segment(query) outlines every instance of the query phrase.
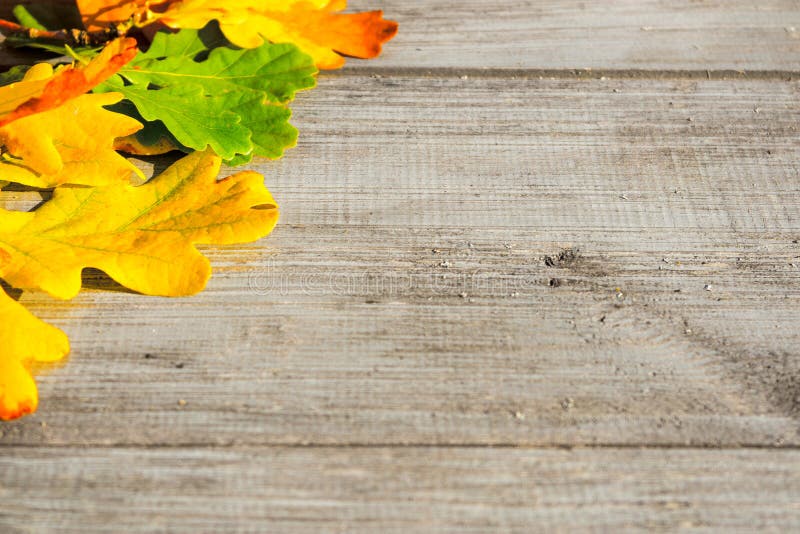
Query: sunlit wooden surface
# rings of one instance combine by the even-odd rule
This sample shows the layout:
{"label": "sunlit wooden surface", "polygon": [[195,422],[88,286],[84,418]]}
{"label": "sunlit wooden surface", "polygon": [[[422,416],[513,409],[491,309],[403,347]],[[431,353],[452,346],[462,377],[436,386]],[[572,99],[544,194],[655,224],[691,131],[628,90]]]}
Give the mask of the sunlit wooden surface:
{"label": "sunlit wooden surface", "polygon": [[[275,233],[255,244],[205,249],[216,269],[207,291],[189,299],[159,299],[127,293],[96,271],[85,274],[86,291],[69,303],[32,292],[20,297],[38,315],[68,332],[74,348],[69,361],[38,376],[43,405],[36,415],[0,426],[0,532],[32,531],[337,532],[531,532],[539,530],[697,529],[794,531],[800,528],[800,7],[795,1],[551,1],[357,0],[353,9],[382,8],[402,26],[382,58],[321,75],[318,89],[298,98],[294,108],[301,143],[278,162],[255,162],[283,211]],[[31,192],[5,192],[5,206],[24,207],[37,201]]]}

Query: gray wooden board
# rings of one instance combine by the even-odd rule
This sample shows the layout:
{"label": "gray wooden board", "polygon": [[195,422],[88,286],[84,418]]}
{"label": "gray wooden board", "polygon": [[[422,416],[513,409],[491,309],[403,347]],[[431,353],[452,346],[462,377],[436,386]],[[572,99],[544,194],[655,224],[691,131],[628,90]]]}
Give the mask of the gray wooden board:
{"label": "gray wooden board", "polygon": [[[443,68],[466,69],[581,69],[644,70],[701,70],[792,71],[800,69],[800,11],[796,0],[727,0],[723,3],[693,0],[606,0],[599,2],[576,0],[541,1],[519,0],[459,0],[350,0],[349,10],[383,9],[387,17],[399,21],[402,29],[378,62],[349,61],[347,69],[432,69]],[[22,1],[1,0],[0,13],[9,18],[11,8]],[[58,0],[54,3],[68,3],[72,0]]]}
{"label": "gray wooden board", "polygon": [[[798,198],[798,82],[662,80],[577,80],[417,77],[325,76],[318,91],[302,96],[295,107],[302,142],[281,161],[258,163],[283,211],[275,234],[254,245],[206,249],[217,270],[206,292],[188,299],[162,299],[90,289],[73,302],[63,303],[33,292],[22,295],[23,303],[70,334],[74,348],[69,362],[39,377],[43,402],[38,415],[2,426],[2,444],[440,444],[788,446],[798,444],[797,351],[800,323],[800,202]],[[106,288],[109,282],[91,273],[88,286]],[[17,192],[19,206],[32,194]]]}
{"label": "gray wooden board", "polygon": [[680,529],[733,532],[796,532],[800,527],[800,452],[753,450],[642,450],[630,449],[548,450],[465,448],[351,448],[101,449],[91,448],[10,448],[0,458],[0,530],[8,534],[56,530],[68,532],[216,532],[416,532],[479,533],[549,531],[675,531]]}
{"label": "gray wooden board", "polygon": [[[568,69],[721,70],[797,70],[800,65],[800,9],[796,0],[771,0],[764,2],[745,0],[727,0],[723,3],[692,0],[606,0],[602,1],[564,0],[553,1],[503,0],[488,2],[484,0],[380,0],[359,0],[348,3],[353,8],[367,9],[379,7],[401,23],[401,31],[376,66],[382,68],[442,68]],[[369,64],[351,62],[352,67],[373,67]]]}
{"label": "gray wooden board", "polygon": [[[800,243],[799,121],[800,68],[800,13],[796,0],[529,2],[352,0],[351,9],[383,8],[402,28],[378,62],[350,61],[342,72],[320,76],[320,89],[300,97],[294,108],[301,144],[279,162],[255,162],[282,208],[282,219],[274,234],[255,244],[204,249],[217,269],[207,291],[185,300],[131,295],[97,272],[86,272],[86,290],[71,303],[25,292],[20,301],[69,334],[74,348],[69,362],[39,371],[42,406],[36,415],[0,426],[0,531],[357,531],[526,532],[533,530],[797,530],[800,525],[800,384]],[[6,191],[0,197],[9,208],[32,207],[39,193]],[[141,164],[162,170],[165,159]]]}

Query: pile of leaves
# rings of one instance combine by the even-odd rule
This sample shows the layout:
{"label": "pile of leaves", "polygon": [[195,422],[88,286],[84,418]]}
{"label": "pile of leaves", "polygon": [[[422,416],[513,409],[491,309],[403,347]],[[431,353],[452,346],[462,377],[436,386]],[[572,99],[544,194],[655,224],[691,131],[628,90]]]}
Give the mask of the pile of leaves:
{"label": "pile of leaves", "polygon": [[[35,411],[39,396],[30,369],[38,362],[56,362],[70,351],[64,332],[36,318],[5,290],[41,290],[59,299],[72,299],[80,291],[82,269],[100,269],[123,286],[146,295],[187,296],[204,289],[212,269],[195,244],[231,244],[257,240],[270,232],[278,219],[278,209],[260,174],[245,170],[218,180],[222,165],[244,165],[254,157],[278,158],[297,141],[297,131],[289,123],[289,105],[298,91],[314,88],[318,70],[342,67],[346,57],[373,58],[397,31],[397,23],[383,19],[381,12],[344,13],[346,0],[80,0],[54,14],[52,3],[42,10],[52,21],[36,15],[36,4],[14,8],[15,21],[0,20],[5,45],[53,53],[52,60],[15,66],[0,76],[0,181],[47,192],[48,200],[31,212],[0,210],[0,277],[6,282],[0,290],[0,419],[10,420]],[[159,175],[148,180],[123,154],[154,155],[172,151],[187,153]]]}

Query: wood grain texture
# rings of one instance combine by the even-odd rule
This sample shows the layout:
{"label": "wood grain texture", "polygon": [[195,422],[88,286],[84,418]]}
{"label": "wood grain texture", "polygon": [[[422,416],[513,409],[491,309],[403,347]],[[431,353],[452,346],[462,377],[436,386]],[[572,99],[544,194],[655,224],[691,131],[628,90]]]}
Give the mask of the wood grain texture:
{"label": "wood grain texture", "polygon": [[[69,334],[74,348],[68,363],[40,370],[41,410],[35,415],[0,427],[0,532],[79,531],[461,532],[600,531],[800,531],[800,316],[800,81],[800,12],[795,1],[615,0],[603,1],[351,0],[351,10],[380,8],[401,23],[401,32],[377,62],[350,60],[344,71],[320,76],[320,88],[297,99],[294,122],[301,130],[300,145],[279,162],[255,162],[283,210],[275,234],[255,244],[205,249],[217,270],[206,292],[186,300],[133,296],[94,270],[85,274],[85,290],[74,302],[58,302],[36,293],[22,293],[21,302]],[[0,199],[7,208],[29,208],[42,199],[38,192],[4,191]],[[745,70],[742,79],[715,81],[728,70]],[[168,161],[156,158],[141,165],[159,172]]]}
{"label": "wood grain texture", "polygon": [[[764,1],[728,0],[722,3],[703,0],[605,0],[599,3],[576,0],[497,0],[492,2],[473,0],[351,0],[348,8],[353,11],[383,9],[387,17],[400,21],[401,31],[378,62],[349,61],[347,70],[368,69],[516,69],[713,70],[797,71],[800,67],[800,11],[795,0],[768,0]],[[13,6],[22,2],[3,0],[0,4],[0,14],[8,17]],[[55,0],[53,4],[71,4],[72,0]]]}
{"label": "wood grain texture", "polygon": [[[160,299],[90,290],[72,303],[55,303],[35,293],[21,297],[35,312],[68,331],[74,346],[69,364],[39,378],[44,401],[38,415],[2,427],[4,444],[441,444],[786,446],[798,444],[797,346],[800,329],[800,206],[797,177],[798,82],[594,81],[480,78],[329,76],[296,104],[296,123],[304,133],[300,146],[279,162],[259,164],[284,213],[275,234],[255,245],[207,250],[218,270],[207,291],[190,299]],[[104,279],[89,275],[89,286],[108,287]]]}
{"label": "wood grain texture", "polygon": [[455,2],[448,0],[358,0],[348,3],[354,9],[372,9],[379,7],[400,23],[401,30],[378,63],[350,62],[351,68],[483,69],[588,69],[651,70],[765,70],[796,71],[800,66],[800,10],[795,0],[771,0],[764,2],[729,0],[721,3],[702,0],[605,0],[599,3],[580,0],[535,1],[525,0],[466,0]]}
{"label": "wood grain texture", "polygon": [[675,530],[789,532],[800,530],[800,476],[800,451],[726,450],[550,450],[419,448],[335,449],[322,448],[164,449],[10,448],[0,456],[0,493],[5,504],[0,512],[0,530],[9,534],[35,531],[104,532],[112,525],[116,532],[393,532],[480,533],[548,531],[564,532],[671,531]]}

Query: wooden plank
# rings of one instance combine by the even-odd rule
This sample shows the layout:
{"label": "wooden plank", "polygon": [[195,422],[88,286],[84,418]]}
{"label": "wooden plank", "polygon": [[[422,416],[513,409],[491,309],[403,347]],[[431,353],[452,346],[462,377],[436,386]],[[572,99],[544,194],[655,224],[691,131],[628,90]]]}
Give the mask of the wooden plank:
{"label": "wooden plank", "polygon": [[428,532],[457,533],[559,531],[675,530],[689,528],[711,531],[751,531],[788,532],[800,530],[800,455],[799,451],[731,450],[638,450],[632,449],[554,450],[427,448],[301,448],[175,449],[9,448],[0,455],[0,491],[5,505],[0,510],[0,529],[7,533],[51,531],[105,532],[109,525],[126,532],[252,532]]}
{"label": "wooden plank", "polygon": [[608,0],[601,2],[574,0],[543,1],[507,0],[488,2],[481,0],[359,0],[350,3],[351,7],[364,9],[379,7],[401,23],[401,32],[379,61],[367,64],[351,62],[351,67],[403,68],[508,69],[726,70],[798,70],[800,66],[800,11],[795,0],[770,0],[766,2],[735,0],[719,3],[684,0],[665,2],[658,0]]}
{"label": "wooden plank", "polygon": [[[350,0],[350,10],[383,9],[387,16],[400,21],[401,32],[379,61],[349,61],[349,69],[525,69],[722,70],[800,71],[800,11],[795,0],[730,0],[723,3],[701,2],[694,0],[608,0],[601,2],[574,0],[543,1],[501,0],[490,2],[478,0]],[[7,14],[15,3],[3,0],[0,12]]]}
{"label": "wooden plank", "polygon": [[[303,134],[300,146],[279,162],[257,164],[282,207],[282,220],[273,236],[257,244],[208,250],[218,270],[207,291],[189,299],[155,299],[120,292],[86,291],[74,303],[57,303],[38,294],[23,294],[22,301],[70,334],[74,348],[70,362],[40,377],[43,404],[38,415],[2,427],[2,444],[460,444],[797,445],[798,433],[797,351],[800,334],[800,204],[797,82],[664,80],[660,81],[328,76],[296,105],[296,121]],[[89,286],[114,288],[97,275],[88,275]],[[16,193],[18,206],[30,193]]]}

